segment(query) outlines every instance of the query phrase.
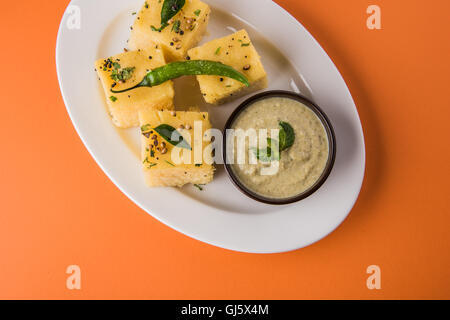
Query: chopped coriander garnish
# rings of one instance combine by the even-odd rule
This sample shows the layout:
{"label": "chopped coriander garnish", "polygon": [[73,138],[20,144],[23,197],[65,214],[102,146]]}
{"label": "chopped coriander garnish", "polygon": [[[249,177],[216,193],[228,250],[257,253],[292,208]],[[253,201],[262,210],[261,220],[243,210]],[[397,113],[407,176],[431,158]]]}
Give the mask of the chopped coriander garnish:
{"label": "chopped coriander garnish", "polygon": [[165,161],[165,162],[174,167],[176,166],[170,162],[166,160]]}
{"label": "chopped coriander garnish", "polygon": [[132,12],[132,15],[136,15],[138,13],[136,12]]}
{"label": "chopped coriander garnish", "polygon": [[146,157],[143,162],[143,164],[148,164],[147,167],[149,169],[157,165],[157,163],[153,163],[149,161],[148,157]]}
{"label": "chopped coriander garnish", "polygon": [[250,46],[250,43],[243,43],[242,42],[241,47],[245,47]]}
{"label": "chopped coriander garnish", "polygon": [[142,126],[141,127],[141,132],[146,132],[150,130],[151,130],[151,126],[150,124],[146,124]]}
{"label": "chopped coriander garnish", "polygon": [[221,50],[221,47],[218,47],[215,52],[215,55],[219,55]]}
{"label": "chopped coriander garnish", "polygon": [[167,27],[167,23],[163,24],[162,24],[160,28],[156,28],[155,26],[151,25],[151,27],[152,31],[159,32],[160,32]]}
{"label": "chopped coriander garnish", "polygon": [[181,22],[180,20],[176,20],[173,25],[172,30],[173,31],[176,33],[179,33],[180,32]]}
{"label": "chopped coriander garnish", "polygon": [[120,70],[121,66],[118,62],[114,62],[113,65],[114,69],[118,70],[119,68]]}
{"label": "chopped coriander garnish", "polygon": [[110,100],[113,102],[116,102],[118,100],[117,97],[113,96],[110,96]]}
{"label": "chopped coriander garnish", "polygon": [[201,191],[205,190],[203,189],[204,185],[194,184],[195,187]]}
{"label": "chopped coriander garnish", "polygon": [[201,12],[201,10],[199,9],[195,11],[194,10],[194,14],[197,16],[199,16]]}
{"label": "chopped coriander garnish", "polygon": [[153,159],[155,156],[155,152],[152,148],[152,150],[150,150],[150,155]]}
{"label": "chopped coriander garnish", "polygon": [[115,65],[114,64],[115,69],[112,71],[111,75],[111,79],[112,79],[117,82],[124,82],[132,77],[135,67],[131,67],[120,69],[120,65],[118,64],[117,63],[118,66],[119,68],[115,68],[118,67]]}

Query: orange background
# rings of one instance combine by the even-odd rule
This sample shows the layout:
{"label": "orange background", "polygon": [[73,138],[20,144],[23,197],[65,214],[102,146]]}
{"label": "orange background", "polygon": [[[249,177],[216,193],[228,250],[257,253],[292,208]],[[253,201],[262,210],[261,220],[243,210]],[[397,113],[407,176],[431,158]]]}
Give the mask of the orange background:
{"label": "orange background", "polygon": [[[348,218],[334,233],[314,245],[294,252],[272,255],[256,255],[231,252],[193,240],[166,227],[141,210],[123,195],[108,179],[87,152],[69,120],[60,94],[56,76],[54,51],[58,26],[68,1],[3,1],[0,22],[2,37],[0,88],[1,94],[0,140],[2,149],[0,161],[0,298],[150,298],[220,299],[381,298],[450,298],[449,121],[450,30],[448,19],[450,4],[448,0],[416,1],[369,0],[322,1],[276,0],[304,24],[323,46],[341,71],[350,88],[361,116],[367,144],[367,166],[365,180],[360,198]],[[66,267],[73,264],[80,265],[82,273],[82,288],[79,292],[66,289]],[[382,12],[382,30],[372,31],[366,28],[366,8],[371,4],[380,5]],[[380,265],[382,274],[382,290],[368,290],[366,286],[366,268],[373,264]]]}

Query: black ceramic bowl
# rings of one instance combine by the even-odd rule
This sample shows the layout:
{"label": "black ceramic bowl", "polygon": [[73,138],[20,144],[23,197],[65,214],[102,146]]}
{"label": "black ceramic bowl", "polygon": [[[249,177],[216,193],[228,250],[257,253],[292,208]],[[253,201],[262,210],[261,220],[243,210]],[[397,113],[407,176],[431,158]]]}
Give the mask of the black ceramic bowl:
{"label": "black ceramic bowl", "polygon": [[236,175],[233,170],[231,164],[227,164],[227,141],[226,134],[224,134],[223,143],[223,157],[226,171],[235,186],[246,195],[253,199],[267,204],[278,205],[290,204],[305,199],[319,189],[327,179],[331,171],[335,161],[336,153],[336,141],[334,131],[328,118],[324,112],[315,104],[304,96],[293,92],[276,90],[278,91],[269,91],[258,94],[244,101],[232,114],[228,120],[225,127],[225,131],[232,128],[234,122],[243,110],[258,101],[269,98],[277,97],[293,99],[302,103],[315,113],[322,123],[328,136],[329,154],[328,161],[322,174],[315,184],[309,189],[302,193],[292,197],[279,199],[280,198],[271,198],[265,197],[254,192],[245,186]]}

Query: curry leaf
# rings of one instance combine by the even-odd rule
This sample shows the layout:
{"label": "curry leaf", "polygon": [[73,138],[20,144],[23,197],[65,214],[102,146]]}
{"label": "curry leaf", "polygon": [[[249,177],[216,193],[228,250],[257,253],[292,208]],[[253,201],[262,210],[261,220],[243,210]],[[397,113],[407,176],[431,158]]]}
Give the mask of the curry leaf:
{"label": "curry leaf", "polygon": [[267,141],[267,146],[268,147],[259,149],[255,148],[251,149],[255,155],[257,159],[263,162],[267,162],[278,161],[280,160],[279,146],[278,141],[274,140],[275,139],[268,138]]}
{"label": "curry leaf", "polygon": [[286,122],[280,121],[279,124],[280,128],[279,135],[279,148],[280,152],[292,147],[293,144],[295,140],[295,134],[294,130],[290,124]]}
{"label": "curry leaf", "polygon": [[295,138],[295,134],[294,130],[290,124],[286,122],[280,121],[279,124],[280,129],[279,132],[279,141],[271,138],[267,138],[267,148],[258,149],[253,147],[252,150],[258,160],[265,162],[277,161],[280,160],[280,153],[285,150],[289,148],[294,144]]}
{"label": "curry leaf", "polygon": [[161,137],[171,144],[177,147],[192,150],[189,144],[185,141],[183,137],[176,129],[171,126],[166,124],[162,124],[154,129]]}
{"label": "curry leaf", "polygon": [[168,21],[172,18],[182,9],[185,4],[185,0],[165,0],[162,7],[161,14],[161,25],[167,25]]}

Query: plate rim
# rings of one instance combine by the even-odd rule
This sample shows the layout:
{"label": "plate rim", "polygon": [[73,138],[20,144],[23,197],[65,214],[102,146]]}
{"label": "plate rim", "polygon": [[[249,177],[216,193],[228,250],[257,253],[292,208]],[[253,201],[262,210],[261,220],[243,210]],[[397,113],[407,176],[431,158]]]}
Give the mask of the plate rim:
{"label": "plate rim", "polygon": [[[64,11],[61,18],[57,35],[55,51],[55,57],[58,82],[62,98],[72,124],[81,140],[91,156],[104,173],[123,194],[142,210],[160,222],[174,230],[192,239],[223,249],[238,252],[257,254],[274,254],[295,251],[309,246],[322,240],[335,231],[347,218],[354,207],[360,195],[365,177],[366,167],[366,151],[364,131],[357,107],[347,83],[331,57],[312,34],[308,30],[307,28],[288,11],[274,1],[270,0],[262,0],[270,3],[276,7],[294,23],[299,28],[320,48],[329,60],[334,70],[345,85],[346,90],[359,123],[358,127],[362,145],[362,176],[357,187],[358,192],[356,192],[354,197],[351,201],[351,205],[347,213],[334,226],[330,228],[329,232],[325,233],[320,237],[297,246],[292,246],[286,249],[268,250],[252,250],[233,248],[221,244],[205,238],[197,234],[191,234],[185,231],[159,216],[154,214],[148,209],[138,200],[128,192],[121,185],[105,167],[103,163],[99,160],[76,121],[67,101],[66,94],[63,89],[59,55],[61,46],[61,41],[63,26],[68,8],[77,0],[71,0]],[[222,211],[221,209],[215,208],[215,210]]]}

